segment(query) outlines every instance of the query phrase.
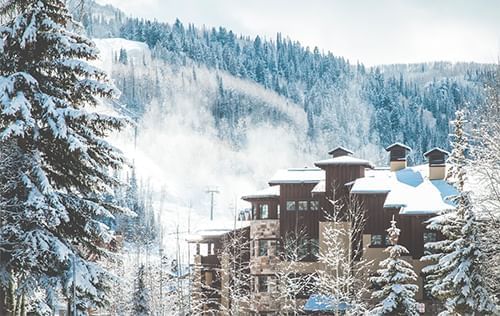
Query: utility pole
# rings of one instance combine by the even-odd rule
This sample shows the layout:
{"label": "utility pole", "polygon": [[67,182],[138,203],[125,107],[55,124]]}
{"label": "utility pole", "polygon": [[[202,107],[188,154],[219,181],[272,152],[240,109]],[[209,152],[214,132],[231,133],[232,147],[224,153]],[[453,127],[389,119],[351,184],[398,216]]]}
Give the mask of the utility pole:
{"label": "utility pole", "polygon": [[210,214],[210,218],[211,222],[213,220],[214,202],[214,196],[216,193],[220,193],[216,186],[215,188],[208,188],[206,192],[207,193],[211,195],[211,205]]}
{"label": "utility pole", "polygon": [[73,288],[72,286],[73,294],[73,302],[72,306],[73,312],[73,316],[75,316],[77,315],[76,308],[76,257],[75,259],[76,255],[74,254],[73,253],[72,260],[72,266]]}

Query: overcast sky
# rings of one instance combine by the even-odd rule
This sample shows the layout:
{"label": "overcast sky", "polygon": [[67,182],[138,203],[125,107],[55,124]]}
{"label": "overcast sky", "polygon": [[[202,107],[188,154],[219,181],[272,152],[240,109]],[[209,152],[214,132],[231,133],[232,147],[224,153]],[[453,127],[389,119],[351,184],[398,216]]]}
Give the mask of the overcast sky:
{"label": "overcast sky", "polygon": [[317,46],[321,49],[347,58],[352,62],[360,61],[368,65],[394,63],[406,63],[441,60],[456,61],[497,62],[500,51],[500,0],[299,0],[97,0],[101,3],[111,3],[131,16],[149,18],[172,23],[177,17],[184,23],[193,23],[198,26],[223,26],[239,34],[254,36],[259,35],[274,39],[277,32],[299,41],[304,45],[312,47]]}

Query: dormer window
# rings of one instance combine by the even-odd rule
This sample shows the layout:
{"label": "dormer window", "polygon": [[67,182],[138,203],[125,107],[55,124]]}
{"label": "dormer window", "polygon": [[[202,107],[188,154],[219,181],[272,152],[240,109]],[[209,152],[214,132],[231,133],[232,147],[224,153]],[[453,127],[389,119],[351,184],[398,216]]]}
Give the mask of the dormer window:
{"label": "dormer window", "polygon": [[269,208],[268,204],[260,204],[259,207],[259,219],[268,219],[269,217]]}

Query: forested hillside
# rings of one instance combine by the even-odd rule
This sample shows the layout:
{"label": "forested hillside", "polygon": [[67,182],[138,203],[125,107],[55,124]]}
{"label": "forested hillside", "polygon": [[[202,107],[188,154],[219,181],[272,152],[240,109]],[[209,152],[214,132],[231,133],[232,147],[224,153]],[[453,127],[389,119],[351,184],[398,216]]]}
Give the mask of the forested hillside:
{"label": "forested hillside", "polygon": [[[458,108],[478,108],[483,102],[483,82],[491,70],[491,66],[476,64],[452,64],[445,62],[409,65],[396,65],[368,68],[361,64],[352,64],[346,59],[316,48],[308,48],[278,33],[275,39],[253,38],[237,35],[223,27],[215,28],[199,28],[191,24],[186,25],[177,20],[172,24],[124,17],[123,13],[111,7],[92,6],[90,14],[83,14],[83,22],[90,35],[96,37],[119,37],[147,43],[154,59],[165,63],[172,71],[171,75],[186,74],[186,68],[191,69],[190,82],[196,81],[198,68],[207,68],[213,71],[217,85],[213,95],[206,100],[220,137],[237,148],[245,145],[249,125],[263,120],[285,125],[292,121],[288,115],[261,98],[257,98],[246,90],[231,88],[222,77],[240,79],[252,82],[283,97],[291,106],[298,105],[306,119],[303,128],[308,141],[304,149],[314,154],[323,153],[326,147],[341,144],[375,160],[379,159],[382,147],[399,140],[413,147],[413,162],[421,161],[423,152],[434,146],[449,147],[449,122]],[[129,69],[113,75],[123,93],[122,101],[141,116],[152,101],[163,103],[169,96],[159,96],[158,80],[163,80],[157,70],[147,66],[146,73],[137,69],[145,66],[145,62],[129,63],[125,52],[114,58]]]}

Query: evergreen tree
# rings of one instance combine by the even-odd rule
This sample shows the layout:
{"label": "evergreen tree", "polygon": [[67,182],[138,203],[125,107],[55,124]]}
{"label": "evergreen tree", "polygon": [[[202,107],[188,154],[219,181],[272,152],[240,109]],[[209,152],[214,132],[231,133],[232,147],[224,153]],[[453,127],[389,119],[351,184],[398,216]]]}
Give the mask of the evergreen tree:
{"label": "evergreen tree", "polygon": [[439,215],[430,220],[429,229],[437,230],[444,236],[444,240],[426,244],[426,248],[432,253],[423,257],[422,260],[431,260],[432,264],[424,268],[423,272],[428,274],[429,283],[427,286],[433,296],[443,301],[446,309],[440,315],[481,315],[494,314],[496,309],[492,299],[485,288],[482,265],[485,261],[485,257],[480,245],[480,237],[481,221],[477,218],[469,193],[465,191],[466,171],[466,152],[468,145],[467,137],[464,130],[465,119],[463,111],[457,111],[456,115],[453,148],[450,158],[452,166],[451,171],[448,175],[448,180],[453,183],[458,192],[454,199],[456,209]]}
{"label": "evergreen tree", "polygon": [[[102,222],[123,210],[105,201],[105,196],[117,182],[109,170],[120,168],[124,159],[121,153],[104,139],[109,132],[122,128],[126,123],[123,119],[93,112],[90,107],[97,105],[100,97],[107,98],[117,97],[117,92],[109,82],[104,72],[89,65],[86,61],[96,59],[98,52],[93,42],[69,29],[77,28],[62,0],[19,1],[11,0],[1,4],[0,13],[13,12],[15,16],[0,27],[0,140],[12,147],[18,158],[13,172],[15,179],[2,194],[2,200],[7,199],[4,223],[0,228],[0,255],[6,263],[2,268],[3,279],[15,280],[17,291],[29,299],[42,296],[46,309],[55,308],[60,290],[66,298],[76,302],[78,311],[84,314],[88,307],[105,305],[108,299],[105,291],[111,278],[105,270],[87,259],[105,254],[103,247],[114,238]],[[73,284],[77,296],[73,299]]]}
{"label": "evergreen tree", "polygon": [[145,268],[144,264],[141,264],[138,270],[137,274],[134,294],[133,299],[133,311],[135,316],[147,316],[151,315],[150,304],[150,299],[149,292],[146,286],[145,281]]}
{"label": "evergreen tree", "polygon": [[382,289],[373,292],[373,297],[381,300],[371,312],[373,315],[419,315],[416,306],[416,301],[414,297],[419,287],[413,283],[417,281],[417,276],[411,264],[401,258],[401,256],[410,253],[404,246],[398,245],[398,241],[400,230],[396,226],[396,222],[393,217],[391,223],[391,227],[387,229],[388,234],[391,244],[385,251],[389,253],[389,257],[380,263],[382,269],[378,270],[379,276],[372,278],[372,281]]}

